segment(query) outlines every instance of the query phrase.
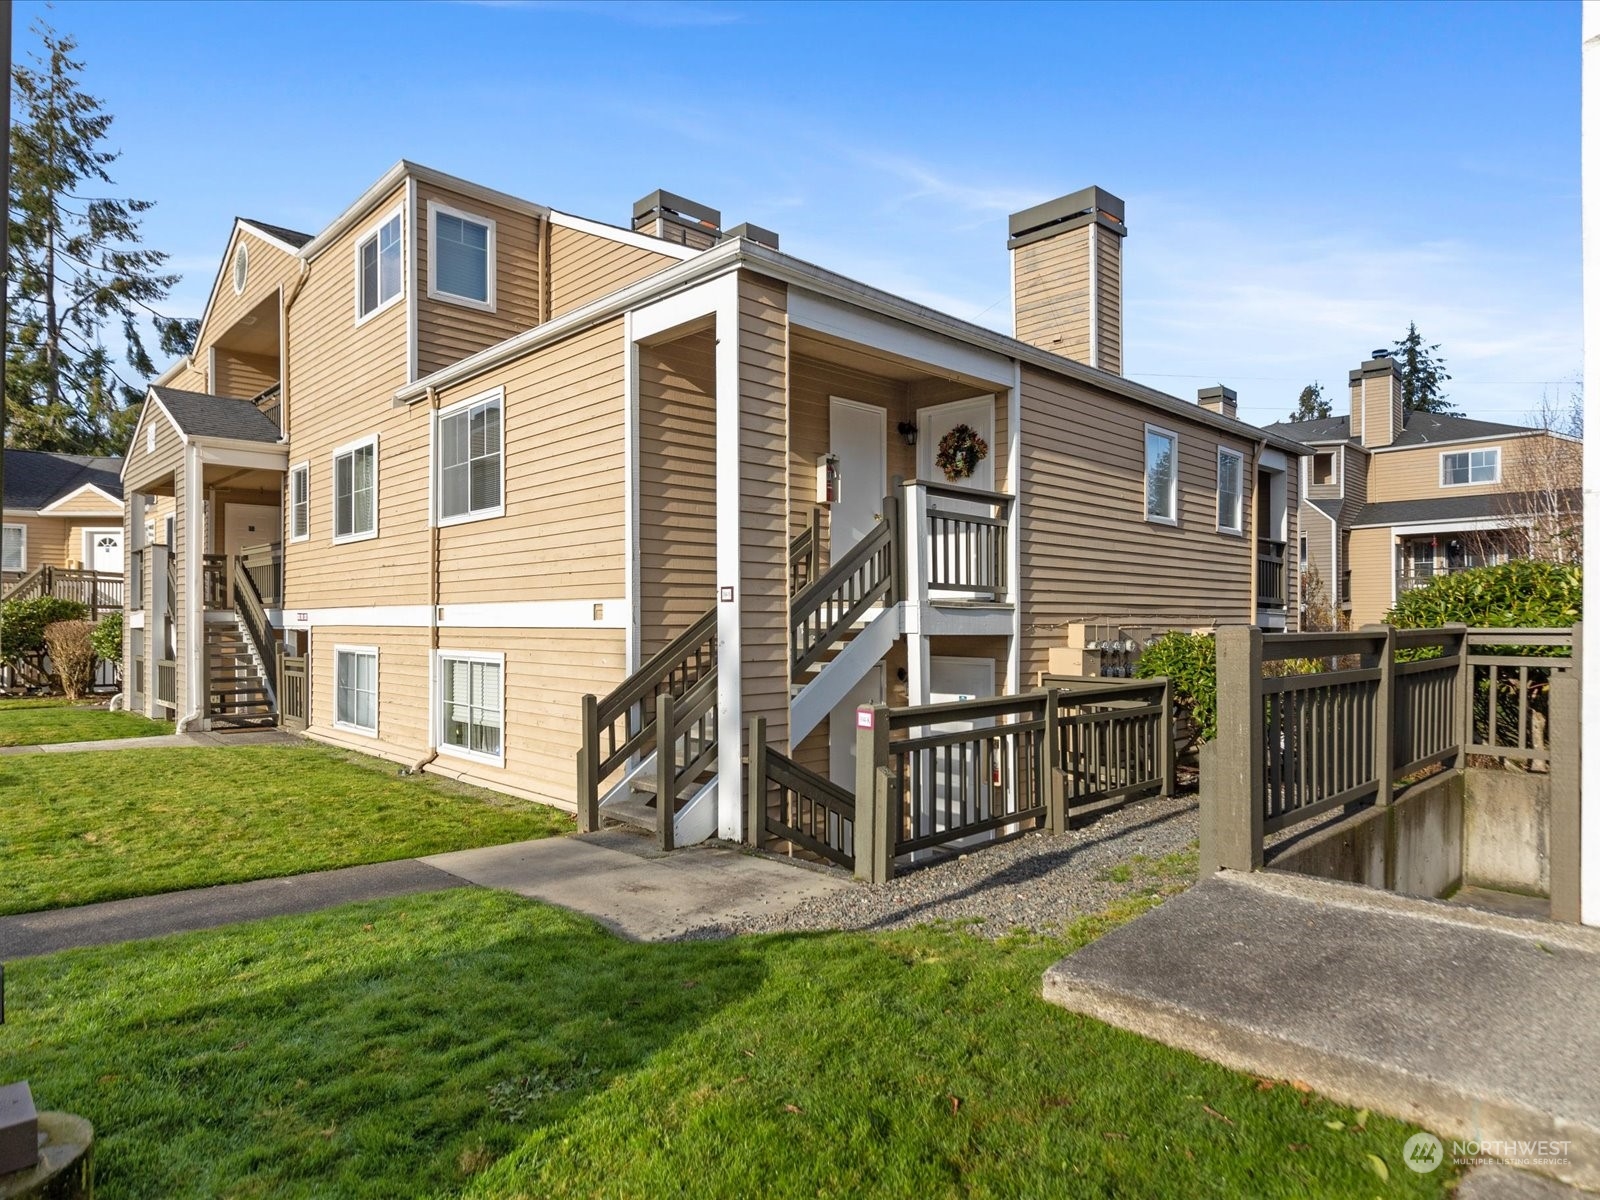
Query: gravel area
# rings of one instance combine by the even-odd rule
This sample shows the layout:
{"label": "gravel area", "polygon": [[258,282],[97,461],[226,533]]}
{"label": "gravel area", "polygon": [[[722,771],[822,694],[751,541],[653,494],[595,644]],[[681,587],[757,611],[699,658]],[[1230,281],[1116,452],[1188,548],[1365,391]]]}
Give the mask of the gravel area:
{"label": "gravel area", "polygon": [[1179,864],[1150,862],[1190,850],[1198,836],[1198,803],[1193,793],[1135,803],[1061,835],[1035,833],[906,871],[883,886],[862,884],[805,903],[785,914],[756,918],[696,931],[696,938],[779,931],[886,930],[940,921],[968,924],[976,933],[996,938],[1020,927],[1038,931],[1056,930],[1077,917],[1101,911],[1114,901],[1155,888],[1193,881],[1192,857]]}

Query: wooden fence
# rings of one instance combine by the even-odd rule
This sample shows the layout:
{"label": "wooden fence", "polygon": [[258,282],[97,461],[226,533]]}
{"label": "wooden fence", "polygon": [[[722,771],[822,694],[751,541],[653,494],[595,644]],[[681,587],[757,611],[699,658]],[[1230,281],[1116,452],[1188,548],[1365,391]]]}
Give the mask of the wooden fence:
{"label": "wooden fence", "polygon": [[[1436,766],[1465,768],[1471,758],[1513,760],[1551,771],[1552,813],[1577,809],[1576,757],[1559,751],[1579,745],[1577,695],[1579,626],[1571,630],[1496,630],[1450,626],[1422,631],[1377,626],[1341,633],[1264,634],[1258,629],[1234,625],[1217,632],[1217,739],[1202,749],[1202,869],[1260,870],[1265,860],[1264,837],[1320,818],[1341,816],[1361,805],[1386,805],[1420,773]],[[1354,656],[1359,667],[1279,675],[1274,664],[1347,661]]]}
{"label": "wooden fence", "polygon": [[284,729],[304,731],[309,723],[310,688],[309,683],[309,661],[307,656],[280,655],[277,660],[277,695],[280,723]]}
{"label": "wooden fence", "polygon": [[875,705],[858,711],[857,777],[853,792],[813,773],[765,745],[765,727],[752,723],[748,778],[748,829],[755,844],[785,843],[854,870],[857,875],[877,882],[890,878],[899,865],[939,849],[959,850],[1034,829],[1065,830],[1073,821],[1146,796],[1170,793],[1174,783],[1171,697],[1166,680],[1123,682],[1083,680],[1014,696],[896,709]]}

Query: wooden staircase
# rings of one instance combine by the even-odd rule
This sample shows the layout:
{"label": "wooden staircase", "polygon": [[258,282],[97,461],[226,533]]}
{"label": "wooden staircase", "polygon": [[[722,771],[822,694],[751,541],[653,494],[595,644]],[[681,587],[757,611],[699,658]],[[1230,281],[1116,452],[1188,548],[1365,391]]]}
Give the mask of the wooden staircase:
{"label": "wooden staircase", "polygon": [[235,622],[206,622],[206,648],[208,703],[207,710],[213,727],[236,728],[271,727],[278,723],[274,701],[242,626]]}

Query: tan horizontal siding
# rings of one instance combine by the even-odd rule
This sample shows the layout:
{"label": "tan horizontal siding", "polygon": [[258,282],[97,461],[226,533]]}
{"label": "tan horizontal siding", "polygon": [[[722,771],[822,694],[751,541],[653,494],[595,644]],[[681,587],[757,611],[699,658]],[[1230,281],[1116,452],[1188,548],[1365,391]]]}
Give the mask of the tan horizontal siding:
{"label": "tan horizontal siding", "polygon": [[[418,184],[417,240],[418,272],[417,351],[419,376],[428,374],[536,325],[539,321],[540,277],[539,219],[534,215],[458,195],[430,184]],[[428,294],[430,203],[495,222],[495,308],[492,312]]]}
{"label": "tan horizontal siding", "polygon": [[[315,737],[409,763],[421,760],[428,747],[429,631],[423,628],[324,627],[311,630],[309,653],[311,661],[311,719],[307,732]],[[336,650],[340,646],[378,648],[376,739],[335,725]]]}
{"label": "tan horizontal siding", "polygon": [[[1251,620],[1255,540],[1216,531],[1216,454],[1220,438],[1209,428],[1166,416],[1161,423],[1179,435],[1179,526],[1173,527],[1144,520],[1144,437],[1147,411],[1133,403],[1026,367],[1023,374],[1022,519],[1023,678],[1045,668],[1050,644],[1063,644],[1068,622],[1099,620],[1203,626],[1222,620]],[[1254,484],[1251,444],[1224,438],[1222,443],[1246,455],[1244,512],[1252,511]]]}
{"label": "tan horizontal siding", "polygon": [[70,502],[57,505],[51,515],[63,517],[84,516],[100,518],[109,518],[114,524],[120,520],[123,506],[107,500],[97,492],[85,492],[73,498]]}
{"label": "tan horizontal siding", "polygon": [[1500,448],[1502,478],[1510,459],[1508,443],[1483,442],[1454,445],[1438,444],[1411,449],[1388,451],[1372,456],[1368,487],[1370,501],[1375,502],[1472,496],[1492,494],[1501,489],[1497,483],[1470,484],[1445,487],[1441,483],[1441,456],[1447,453],[1464,453]]}
{"label": "tan horizontal siding", "polygon": [[1098,275],[1096,283],[1100,299],[1096,307],[1096,335],[1099,339],[1097,367],[1115,373],[1122,371],[1122,324],[1120,308],[1121,286],[1121,237],[1095,223],[1092,227],[1095,232]]}
{"label": "tan horizontal siding", "polygon": [[557,316],[675,264],[679,259],[589,233],[556,225],[551,228],[551,283],[552,315]]}
{"label": "tan horizontal siding", "polygon": [[[299,275],[301,259],[267,242],[247,228],[238,228],[229,241],[222,260],[216,290],[203,327],[198,332],[193,359],[203,368],[207,360],[208,351],[230,332],[240,319],[265,300],[274,297],[280,287],[293,281]],[[245,246],[248,260],[246,285],[243,294],[236,294],[233,287],[233,264],[236,247],[241,243]],[[175,380],[170,386],[177,387],[185,386]]]}
{"label": "tan horizontal siding", "polygon": [[1350,616],[1352,627],[1380,621],[1393,604],[1394,572],[1392,553],[1393,537],[1387,528],[1354,529],[1350,532],[1349,567],[1352,573],[1352,599]]}
{"label": "tan horizontal siding", "polygon": [[[141,416],[144,424],[127,449],[124,462],[123,479],[125,496],[181,471],[183,462],[183,444],[174,426],[161,410],[153,408]],[[149,450],[148,429],[153,426],[155,430],[155,450]],[[170,480],[166,485],[170,491]]]}
{"label": "tan horizontal siding", "polygon": [[[402,185],[318,257],[289,315],[289,368],[287,384],[290,465],[309,462],[309,540],[285,546],[286,605],[301,608],[427,602],[427,544],[428,421],[425,409],[395,409],[391,395],[407,378],[407,304],[404,298],[357,326],[355,322],[355,248],[406,196]],[[333,450],[371,434],[378,434],[378,538],[360,542],[333,545]]]}
{"label": "tan horizontal siding", "polygon": [[213,357],[216,374],[215,386],[211,389],[214,394],[250,399],[255,397],[279,380],[279,361],[277,357],[246,354],[218,348]]}
{"label": "tan horizontal siding", "polygon": [[5,525],[19,525],[26,528],[23,569],[30,572],[42,566],[66,567],[81,555],[81,539],[76,543],[71,542],[69,521],[53,517],[38,517],[6,512],[2,518]]}
{"label": "tan horizontal siding", "polygon": [[1015,329],[1018,339],[1078,361],[1089,361],[1090,257],[1095,226],[1091,225],[1021,247],[1013,251]]}
{"label": "tan horizontal siding", "polygon": [[183,366],[165,385],[176,390],[204,393],[211,391],[203,356],[197,356],[195,364]]}
{"label": "tan horizontal siding", "polygon": [[[503,387],[504,516],[441,527],[440,532],[440,603],[459,603],[622,598],[625,590],[624,418],[622,321],[617,320],[572,336],[441,394],[442,407]],[[409,494],[424,524],[413,539],[426,571],[429,464],[427,404],[417,404],[410,415],[418,435]]]}

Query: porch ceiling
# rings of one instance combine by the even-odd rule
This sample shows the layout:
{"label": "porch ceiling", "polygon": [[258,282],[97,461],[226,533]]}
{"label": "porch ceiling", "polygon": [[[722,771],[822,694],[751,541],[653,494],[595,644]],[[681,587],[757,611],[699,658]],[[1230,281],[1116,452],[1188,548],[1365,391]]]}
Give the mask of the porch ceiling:
{"label": "porch ceiling", "polygon": [[219,348],[250,355],[275,356],[279,353],[279,322],[278,299],[275,292],[245,314],[217,339],[215,345]]}
{"label": "porch ceiling", "polygon": [[857,344],[814,330],[796,327],[791,329],[790,356],[799,356],[885,379],[906,383],[934,380],[958,384],[971,395],[990,394],[997,390],[993,383],[879,349]]}

